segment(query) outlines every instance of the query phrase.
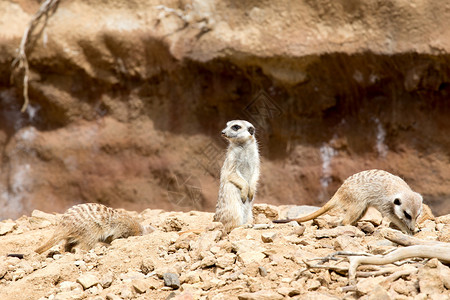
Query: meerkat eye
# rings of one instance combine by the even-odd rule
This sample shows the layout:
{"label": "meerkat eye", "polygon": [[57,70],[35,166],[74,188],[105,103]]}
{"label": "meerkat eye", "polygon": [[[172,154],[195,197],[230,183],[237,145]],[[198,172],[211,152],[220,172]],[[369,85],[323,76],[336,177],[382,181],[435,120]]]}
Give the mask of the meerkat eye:
{"label": "meerkat eye", "polygon": [[406,218],[406,219],[411,220],[412,218],[410,214],[409,214],[405,211],[404,210],[404,214]]}
{"label": "meerkat eye", "polygon": [[394,204],[397,205],[401,205],[401,202],[399,198],[397,198],[394,200]]}
{"label": "meerkat eye", "polygon": [[231,128],[235,131],[237,131],[242,127],[238,125],[233,125]]}

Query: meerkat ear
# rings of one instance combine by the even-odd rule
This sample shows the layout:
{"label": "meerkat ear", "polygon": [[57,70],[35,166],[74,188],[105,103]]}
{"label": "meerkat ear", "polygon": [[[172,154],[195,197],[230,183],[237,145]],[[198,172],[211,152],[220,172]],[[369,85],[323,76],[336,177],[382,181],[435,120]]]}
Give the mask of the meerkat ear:
{"label": "meerkat ear", "polygon": [[254,135],[255,129],[254,127],[249,127],[248,130],[251,135]]}

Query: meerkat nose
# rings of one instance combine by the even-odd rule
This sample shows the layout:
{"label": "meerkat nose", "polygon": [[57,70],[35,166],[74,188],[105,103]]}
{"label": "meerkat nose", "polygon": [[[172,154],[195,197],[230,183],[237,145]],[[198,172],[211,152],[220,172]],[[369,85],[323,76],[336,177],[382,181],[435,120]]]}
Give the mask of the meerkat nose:
{"label": "meerkat nose", "polygon": [[221,134],[224,135],[225,135],[225,131],[222,131]]}

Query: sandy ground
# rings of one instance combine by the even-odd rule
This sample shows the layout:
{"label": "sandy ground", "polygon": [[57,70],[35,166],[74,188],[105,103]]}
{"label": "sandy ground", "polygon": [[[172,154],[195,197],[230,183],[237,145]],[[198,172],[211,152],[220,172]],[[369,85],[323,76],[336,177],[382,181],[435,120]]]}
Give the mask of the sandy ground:
{"label": "sandy ground", "polygon": [[[269,220],[285,216],[288,211],[299,207],[275,206],[259,204],[254,207],[256,223],[265,225],[237,228],[227,235],[223,233],[221,224],[212,222],[212,213],[193,211],[185,213],[149,209],[140,213],[129,212],[146,225],[150,224],[157,229],[148,235],[115,240],[110,247],[100,245],[88,252],[77,250],[73,253],[61,253],[59,244],[40,256],[32,251],[49,238],[55,226],[58,216],[37,211],[30,217],[22,217],[14,221],[7,220],[0,223],[0,254],[3,258],[0,262],[0,299],[245,299],[449,299],[450,279],[450,268],[435,259],[413,259],[397,265],[376,266],[368,265],[359,267],[356,282],[350,288],[347,275],[348,263],[346,259],[323,261],[310,259],[327,256],[337,251],[362,252],[373,254],[381,254],[400,247],[384,238],[380,233],[388,224],[377,211],[371,211],[355,226],[342,226],[331,228],[327,225],[337,217],[327,215],[300,225],[293,223],[273,225]],[[450,235],[450,215],[434,218],[428,215],[419,225],[421,230],[416,237],[428,240],[448,242]],[[190,229],[201,229],[201,234],[187,233],[180,236],[178,232]],[[306,263],[313,265],[332,265],[332,268],[307,267]],[[23,258],[7,257],[11,253],[25,254]],[[369,278],[361,274],[374,271]]]}

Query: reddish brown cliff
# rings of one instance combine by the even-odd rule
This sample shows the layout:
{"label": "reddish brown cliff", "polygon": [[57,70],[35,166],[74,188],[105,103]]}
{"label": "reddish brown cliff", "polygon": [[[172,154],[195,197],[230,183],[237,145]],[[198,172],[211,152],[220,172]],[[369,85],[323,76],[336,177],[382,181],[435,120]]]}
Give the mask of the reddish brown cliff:
{"label": "reddish brown cliff", "polygon": [[47,211],[61,211],[74,203],[97,202],[138,210],[149,207],[173,210],[213,210],[218,189],[218,173],[226,145],[218,133],[229,119],[244,118],[256,125],[262,156],[262,175],[256,201],[278,204],[320,204],[327,200],[347,176],[364,169],[381,168],[402,176],[424,199],[438,215],[450,213],[449,159],[450,155],[450,6],[441,2],[380,1],[367,3],[356,1],[304,1],[300,3],[262,1],[219,1],[215,3],[208,1],[156,1],[62,1],[33,32],[27,51],[31,71],[29,85],[30,103],[25,113],[20,113],[22,102],[22,71],[11,72],[11,66],[24,31],[32,15],[40,7],[36,0],[0,2],[0,148],[0,218],[17,217],[36,208]]}

